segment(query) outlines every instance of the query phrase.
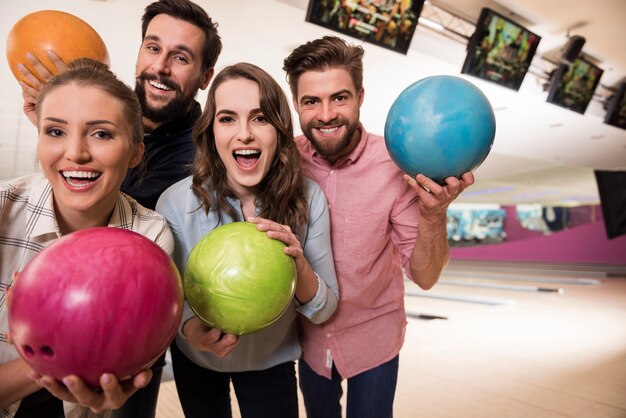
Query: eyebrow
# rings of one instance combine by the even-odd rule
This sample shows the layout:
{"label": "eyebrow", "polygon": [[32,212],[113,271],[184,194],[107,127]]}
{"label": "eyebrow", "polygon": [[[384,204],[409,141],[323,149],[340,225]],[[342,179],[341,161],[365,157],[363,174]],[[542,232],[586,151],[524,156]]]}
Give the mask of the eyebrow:
{"label": "eyebrow", "polygon": [[[348,89],[343,89],[339,91],[334,93],[330,94],[331,99],[342,95],[346,94],[352,97],[354,96],[352,92]],[[314,99],[319,100],[320,98],[319,96],[311,95],[305,95],[300,98],[299,102],[301,103],[307,100]]]}
{"label": "eyebrow", "polygon": [[[117,124],[109,120],[102,119],[98,119],[96,120],[91,120],[86,122],[86,125],[90,126],[104,124],[108,124],[117,127]],[[66,124],[68,124],[67,120],[55,117],[47,117],[43,120],[59,123]]]}
{"label": "eyebrow", "polygon": [[[185,52],[191,56],[193,58],[195,58],[195,54],[191,48],[190,49],[187,45],[181,44],[177,44],[179,45],[175,45],[174,50],[177,51],[181,51]],[[156,35],[149,35],[149,34],[144,37],[144,42],[147,40],[159,42],[162,40]]]}
{"label": "eyebrow", "polygon": [[[221,114],[235,115],[238,113],[234,111],[229,109],[220,109],[216,112],[215,116],[217,116]],[[249,115],[254,114],[263,113],[261,109],[262,108],[254,108],[249,111]]]}

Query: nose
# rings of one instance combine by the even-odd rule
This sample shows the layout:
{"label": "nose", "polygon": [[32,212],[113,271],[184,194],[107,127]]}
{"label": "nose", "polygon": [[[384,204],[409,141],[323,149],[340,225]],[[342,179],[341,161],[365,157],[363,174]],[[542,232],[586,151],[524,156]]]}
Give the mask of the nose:
{"label": "nose", "polygon": [[170,70],[169,63],[169,57],[167,53],[162,53],[156,56],[152,64],[152,67],[155,73],[162,74],[169,74]]}
{"label": "nose", "polygon": [[238,141],[245,143],[243,144],[248,144],[254,140],[254,135],[250,126],[248,123],[244,122],[240,124],[240,128],[238,132]]}
{"label": "nose", "polygon": [[90,160],[91,158],[89,150],[88,139],[80,135],[75,134],[70,136],[66,142],[65,153],[65,158],[70,161],[77,163],[84,163]]}
{"label": "nose", "polygon": [[321,103],[318,114],[318,118],[321,122],[328,123],[334,120],[337,116],[337,114],[332,103]]}

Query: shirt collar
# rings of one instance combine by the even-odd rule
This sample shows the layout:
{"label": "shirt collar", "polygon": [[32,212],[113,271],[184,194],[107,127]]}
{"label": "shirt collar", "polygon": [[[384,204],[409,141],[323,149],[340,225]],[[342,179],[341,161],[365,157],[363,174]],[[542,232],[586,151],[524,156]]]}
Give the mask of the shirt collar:
{"label": "shirt collar", "polygon": [[33,181],[30,194],[29,194],[27,210],[29,220],[26,233],[29,239],[33,239],[51,234],[55,234],[59,238],[61,235],[56,219],[53,201],[52,187],[43,174]]}
{"label": "shirt collar", "polygon": [[[33,182],[29,196],[27,209],[29,218],[32,222],[32,226],[27,234],[30,239],[36,240],[36,238],[53,234],[58,237],[62,237],[56,218],[53,200],[53,191],[51,185],[43,175]],[[108,226],[131,230],[132,226],[133,211],[130,202],[120,193],[117,198]]]}

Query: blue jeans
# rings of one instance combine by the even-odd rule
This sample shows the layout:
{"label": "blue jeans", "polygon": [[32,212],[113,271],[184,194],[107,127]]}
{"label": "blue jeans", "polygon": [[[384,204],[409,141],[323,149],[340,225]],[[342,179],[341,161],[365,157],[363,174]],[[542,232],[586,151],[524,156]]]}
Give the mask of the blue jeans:
{"label": "blue jeans", "polygon": [[[346,406],[347,418],[393,418],[393,403],[396,387],[399,363],[399,355],[391,360],[379,366],[347,379],[347,402]],[[341,418],[341,407],[340,402],[343,392],[341,385],[342,379],[333,364],[332,381],[317,374],[301,359],[299,363],[299,382],[302,393],[307,414],[307,418]]]}
{"label": "blue jeans", "polygon": [[242,418],[298,418],[298,399],[295,369],[295,362],[286,362],[265,370],[227,373],[214,371],[197,365],[188,359],[178,348],[174,340],[170,347],[175,382],[182,408],[186,418],[231,418],[230,382],[232,381]]}

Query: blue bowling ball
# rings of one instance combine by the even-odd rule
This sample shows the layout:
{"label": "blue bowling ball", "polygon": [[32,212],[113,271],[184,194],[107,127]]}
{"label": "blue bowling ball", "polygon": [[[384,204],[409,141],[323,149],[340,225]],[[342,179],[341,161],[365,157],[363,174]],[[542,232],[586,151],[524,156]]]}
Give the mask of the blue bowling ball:
{"label": "blue bowling ball", "polygon": [[413,177],[419,172],[443,185],[444,178],[452,176],[459,177],[465,172],[474,170],[485,160],[491,149],[495,135],[495,116],[491,105],[486,96],[473,84],[459,77],[443,75],[426,77],[414,83],[402,92],[393,103],[387,116],[384,132],[386,147],[392,158],[401,170]]}

